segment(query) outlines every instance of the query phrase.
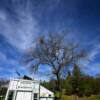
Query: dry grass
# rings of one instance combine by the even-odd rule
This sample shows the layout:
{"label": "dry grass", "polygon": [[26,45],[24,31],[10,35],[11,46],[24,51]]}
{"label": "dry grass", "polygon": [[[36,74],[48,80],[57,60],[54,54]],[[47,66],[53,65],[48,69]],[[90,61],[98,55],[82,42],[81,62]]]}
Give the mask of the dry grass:
{"label": "dry grass", "polygon": [[[93,95],[89,97],[80,97],[82,98],[78,97],[77,96],[77,100],[100,100],[100,95]],[[75,96],[69,96],[63,95],[63,99],[61,100],[75,100]]]}

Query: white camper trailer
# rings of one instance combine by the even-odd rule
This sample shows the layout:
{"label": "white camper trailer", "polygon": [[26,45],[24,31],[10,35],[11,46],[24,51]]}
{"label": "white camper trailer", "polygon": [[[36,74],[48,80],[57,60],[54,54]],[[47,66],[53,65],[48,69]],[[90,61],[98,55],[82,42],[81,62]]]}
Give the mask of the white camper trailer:
{"label": "white camper trailer", "polygon": [[54,93],[50,91],[42,86],[41,86],[39,81],[26,80],[22,79],[11,79],[9,85],[5,99],[6,100],[54,100]]}

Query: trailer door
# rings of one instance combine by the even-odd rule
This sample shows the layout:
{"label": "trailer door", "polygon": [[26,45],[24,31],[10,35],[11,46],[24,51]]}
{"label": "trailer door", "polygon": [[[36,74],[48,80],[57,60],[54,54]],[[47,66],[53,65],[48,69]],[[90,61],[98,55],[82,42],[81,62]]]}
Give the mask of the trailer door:
{"label": "trailer door", "polygon": [[31,94],[33,93],[29,92],[25,92],[19,91],[17,93],[16,100],[31,100]]}

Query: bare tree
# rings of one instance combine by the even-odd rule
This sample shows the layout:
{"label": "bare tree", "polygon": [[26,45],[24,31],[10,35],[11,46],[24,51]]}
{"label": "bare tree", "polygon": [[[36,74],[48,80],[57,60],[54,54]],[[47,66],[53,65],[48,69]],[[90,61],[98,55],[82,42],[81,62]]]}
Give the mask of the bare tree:
{"label": "bare tree", "polygon": [[66,71],[69,65],[73,64],[81,58],[85,57],[85,53],[79,48],[77,44],[73,42],[69,42],[69,40],[65,38],[68,36],[65,34],[48,34],[50,35],[45,35],[41,37],[41,36],[39,37],[37,42],[35,46],[34,47],[30,47],[32,48],[25,54],[24,59],[25,62],[30,63],[30,67],[32,71],[32,68],[35,72],[39,67],[39,65],[49,65],[47,66],[51,67],[52,74],[54,75],[57,81],[56,84],[58,92],[59,91],[61,91],[61,82],[60,82],[62,77],[64,76],[62,75],[68,71]]}

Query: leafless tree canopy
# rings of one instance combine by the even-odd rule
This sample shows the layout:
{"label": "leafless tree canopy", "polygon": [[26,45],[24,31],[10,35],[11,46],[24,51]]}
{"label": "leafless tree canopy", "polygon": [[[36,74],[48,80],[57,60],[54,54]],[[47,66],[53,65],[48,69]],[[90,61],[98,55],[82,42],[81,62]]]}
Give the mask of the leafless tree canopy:
{"label": "leafless tree canopy", "polygon": [[25,62],[31,63],[30,66],[31,64],[30,68],[35,70],[36,71],[38,69],[39,65],[44,64],[50,66],[52,70],[52,74],[55,75],[55,76],[58,81],[58,85],[60,80],[60,79],[63,73],[62,72],[62,71],[66,71],[66,69],[67,69],[69,65],[76,63],[80,58],[84,58],[86,55],[83,50],[81,50],[77,44],[72,41],[73,42],[70,42],[66,39],[67,35],[65,34],[51,34],[43,36],[42,37],[40,36],[37,41],[36,46],[32,47],[27,53],[25,56]]}

